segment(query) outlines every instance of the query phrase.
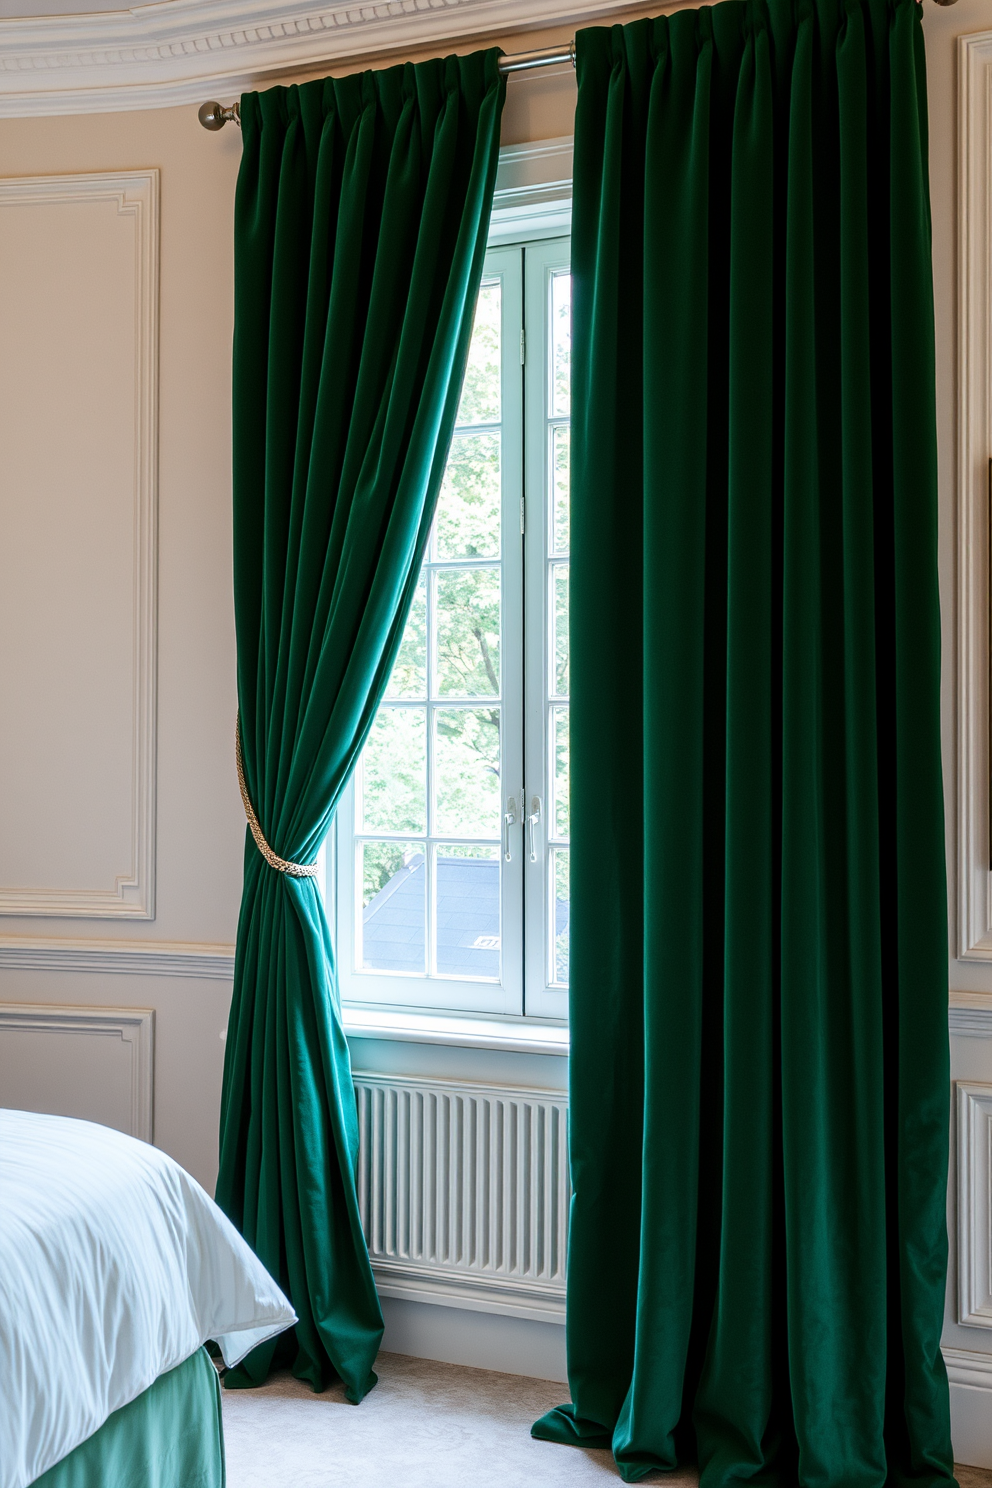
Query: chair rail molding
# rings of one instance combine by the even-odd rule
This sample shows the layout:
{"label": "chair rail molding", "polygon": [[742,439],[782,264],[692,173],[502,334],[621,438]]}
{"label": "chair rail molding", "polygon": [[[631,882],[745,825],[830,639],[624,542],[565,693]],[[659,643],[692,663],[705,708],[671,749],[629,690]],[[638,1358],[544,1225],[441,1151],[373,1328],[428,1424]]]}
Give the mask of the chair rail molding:
{"label": "chair rail molding", "polygon": [[992,450],[992,336],[990,332],[992,241],[990,170],[992,166],[992,31],[959,37],[959,98],[958,181],[959,238],[958,561],[957,628],[958,655],[957,860],[958,957],[970,961],[992,961],[992,885],[990,828],[989,591],[989,491]]}
{"label": "chair rail molding", "polygon": [[[0,1003],[0,1039],[22,1035],[68,1036],[85,1040],[112,1041],[122,1046],[128,1057],[128,1082],[122,1130],[151,1144],[153,1138],[154,1010],[145,1008],[117,1008]],[[65,1114],[81,1114],[78,1107],[87,1107],[87,1096],[99,1100],[106,1092],[86,1088],[84,1056],[73,1059],[73,1069],[80,1085],[76,1091],[60,1089],[57,1098],[66,1102]],[[92,1112],[92,1119],[98,1119],[106,1114],[101,1110]],[[54,1103],[49,1099],[42,1104],[50,1109]]]}
{"label": "chair rail molding", "polygon": [[0,117],[131,110],[202,102],[211,90],[229,94],[265,81],[274,82],[276,70],[326,69],[349,60],[443,44],[464,51],[472,39],[560,25],[564,41],[575,23],[586,24],[623,8],[624,0],[573,0],[563,20],[559,0],[376,0],[359,6],[343,0],[320,4],[312,0],[156,0],[117,12],[0,20]]}
{"label": "chair rail molding", "polygon": [[[120,286],[129,317],[133,312],[133,345],[119,354],[127,379],[127,403],[120,402],[120,424],[133,430],[133,457],[120,487],[122,508],[132,512],[130,555],[122,558],[121,585],[124,634],[130,629],[128,662],[122,662],[120,676],[127,678],[129,700],[121,705],[131,716],[129,809],[128,847],[119,846],[124,860],[109,869],[104,886],[54,887],[18,882],[0,885],[0,915],[155,919],[157,564],[159,233],[159,173],[158,169],[0,179],[0,214],[37,207],[49,215],[41,231],[50,239],[56,236],[49,224],[51,208],[116,206],[117,218],[133,222],[133,281]],[[58,228],[72,241],[72,223],[69,219]],[[0,41],[0,69],[11,62]],[[93,640],[94,665],[101,659],[99,640]],[[120,246],[121,257],[131,258],[131,246]],[[105,308],[99,312],[104,326],[110,318]]]}
{"label": "chair rail molding", "polygon": [[951,1035],[987,1038],[992,1038],[992,993],[961,992],[952,991],[950,995],[949,1018],[949,1031]]}
{"label": "chair rail molding", "polygon": [[992,1083],[957,1082],[957,1156],[958,1220],[957,1226],[958,1266],[958,1322],[967,1326],[992,1328],[992,1192],[990,1188],[990,1159],[992,1155]]}
{"label": "chair rail molding", "polygon": [[26,937],[0,935],[0,970],[44,970],[57,972],[165,976],[231,981],[234,974],[234,947],[224,944]]}

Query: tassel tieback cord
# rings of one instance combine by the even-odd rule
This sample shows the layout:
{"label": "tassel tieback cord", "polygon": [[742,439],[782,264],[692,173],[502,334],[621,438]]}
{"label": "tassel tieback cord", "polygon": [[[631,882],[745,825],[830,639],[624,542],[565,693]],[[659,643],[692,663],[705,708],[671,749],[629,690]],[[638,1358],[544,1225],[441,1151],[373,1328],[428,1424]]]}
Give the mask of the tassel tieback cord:
{"label": "tassel tieback cord", "polygon": [[246,784],[241,743],[240,722],[240,714],[236,721],[236,734],[235,738],[237,771],[240,790],[247,821],[259,851],[268,864],[278,871],[297,878],[316,878],[318,871],[318,864],[301,864],[282,859],[271,848],[265,838],[252,805]]}

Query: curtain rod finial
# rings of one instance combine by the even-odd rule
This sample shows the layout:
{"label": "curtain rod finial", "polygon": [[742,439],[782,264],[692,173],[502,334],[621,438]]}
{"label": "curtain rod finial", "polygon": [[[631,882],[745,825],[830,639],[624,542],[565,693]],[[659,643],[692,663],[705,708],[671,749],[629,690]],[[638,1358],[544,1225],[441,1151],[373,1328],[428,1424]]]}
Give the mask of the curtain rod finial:
{"label": "curtain rod finial", "polygon": [[217,131],[230,121],[240,126],[240,109],[237,101],[228,108],[224,107],[216,101],[208,101],[200,106],[198,113],[199,122],[206,130]]}

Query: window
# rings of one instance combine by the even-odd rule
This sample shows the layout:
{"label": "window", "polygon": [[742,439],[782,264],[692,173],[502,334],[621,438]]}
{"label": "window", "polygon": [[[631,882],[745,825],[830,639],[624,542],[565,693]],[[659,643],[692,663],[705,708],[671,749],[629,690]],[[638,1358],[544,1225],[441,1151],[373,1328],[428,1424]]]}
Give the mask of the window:
{"label": "window", "polygon": [[384,700],[337,818],[335,889],[342,997],[351,1002],[548,1017],[566,1017],[568,962],[568,542],[570,287],[567,238],[492,249],[487,256],[455,434],[416,596]]}

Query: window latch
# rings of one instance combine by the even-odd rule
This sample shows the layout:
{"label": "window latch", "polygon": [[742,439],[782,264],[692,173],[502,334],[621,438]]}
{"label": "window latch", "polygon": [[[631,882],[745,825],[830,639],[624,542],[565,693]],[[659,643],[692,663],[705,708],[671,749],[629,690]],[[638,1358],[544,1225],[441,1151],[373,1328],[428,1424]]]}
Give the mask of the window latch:
{"label": "window latch", "polygon": [[540,821],[542,812],[542,805],[541,798],[535,795],[531,799],[531,809],[526,818],[526,824],[528,828],[529,846],[529,857],[531,862],[537,862],[536,828]]}
{"label": "window latch", "polygon": [[511,846],[510,829],[516,821],[516,799],[510,796],[506,803],[506,809],[502,821],[502,844],[504,861],[510,862],[512,857]]}

